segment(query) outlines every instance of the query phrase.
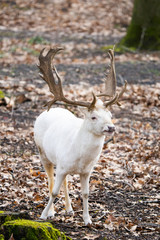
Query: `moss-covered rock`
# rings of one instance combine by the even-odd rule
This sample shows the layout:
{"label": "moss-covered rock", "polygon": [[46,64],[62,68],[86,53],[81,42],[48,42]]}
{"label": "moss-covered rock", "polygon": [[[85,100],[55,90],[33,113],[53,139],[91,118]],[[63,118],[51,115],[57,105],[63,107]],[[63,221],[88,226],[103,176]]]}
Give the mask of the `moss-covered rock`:
{"label": "moss-covered rock", "polygon": [[0,226],[7,221],[15,220],[21,218],[29,219],[30,218],[28,214],[26,212],[22,213],[14,212],[4,211],[0,211]]}
{"label": "moss-covered rock", "polygon": [[4,240],[4,235],[2,234],[0,234],[0,240]]}
{"label": "moss-covered rock", "polygon": [[5,239],[9,239],[9,238],[13,232],[13,237],[17,240],[40,240],[38,239],[45,240],[50,240],[55,239],[53,240],[60,239],[71,239],[67,237],[57,229],[53,228],[52,224],[47,222],[38,222],[29,220],[25,220],[21,219],[23,220],[17,220],[5,222],[2,227],[3,227],[5,238]]}

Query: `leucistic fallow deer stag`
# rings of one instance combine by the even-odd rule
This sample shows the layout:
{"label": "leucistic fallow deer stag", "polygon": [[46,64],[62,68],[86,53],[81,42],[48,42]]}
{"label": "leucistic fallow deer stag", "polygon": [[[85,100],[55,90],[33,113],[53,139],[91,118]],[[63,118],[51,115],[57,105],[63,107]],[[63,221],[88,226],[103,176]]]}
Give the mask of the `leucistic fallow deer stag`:
{"label": "leucistic fallow deer stag", "polygon": [[[104,143],[105,136],[111,137],[115,130],[115,127],[112,122],[111,118],[111,114],[107,109],[107,107],[118,102],[119,99],[126,89],[126,82],[119,94],[116,93],[116,79],[114,61],[114,51],[109,49],[109,54],[111,62],[109,73],[106,79],[106,90],[104,94],[100,94],[96,96],[93,92],[93,98],[92,102],[74,101],[67,99],[64,95],[62,87],[61,79],[54,65],[52,68],[52,63],[53,57],[63,48],[55,48],[49,50],[44,57],[44,48],[41,52],[39,58],[39,68],[41,73],[41,77],[46,81],[49,86],[50,92],[54,95],[54,99],[47,103],[49,111],[42,112],[39,117],[37,117],[34,128],[34,133],[35,141],[39,151],[42,163],[48,176],[50,198],[48,203],[41,215],[41,219],[46,219],[49,217],[54,216],[54,209],[53,202],[59,192],[62,183],[64,187],[66,211],[69,212],[73,212],[70,199],[68,194],[67,177],[68,174],[80,174],[83,202],[83,218],[86,226],[87,225],[92,223],[88,209],[89,183],[89,179],[94,166],[98,160]],[[51,108],[51,105],[57,101],[61,101],[69,105],[85,107],[85,119],[78,118],[69,111],[62,108]],[[98,98],[101,96],[108,96],[112,97],[110,100],[103,102]],[[53,171],[56,164],[56,170],[55,183],[53,179]]]}

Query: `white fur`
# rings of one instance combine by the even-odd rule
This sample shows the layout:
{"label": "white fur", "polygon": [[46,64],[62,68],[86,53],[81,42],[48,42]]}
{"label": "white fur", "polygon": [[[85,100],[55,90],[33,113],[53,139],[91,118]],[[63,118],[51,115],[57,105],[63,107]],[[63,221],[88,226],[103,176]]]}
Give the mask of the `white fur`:
{"label": "white fur", "polygon": [[[42,213],[41,218],[45,219],[49,216],[54,215],[53,200],[59,192],[62,183],[64,183],[64,187],[66,204],[66,209],[68,212],[73,211],[71,205],[68,193],[66,178],[67,174],[80,174],[83,200],[83,218],[86,225],[91,223],[91,221],[88,210],[89,181],[90,175],[95,164],[98,160],[103,146],[105,136],[108,131],[109,127],[114,127],[111,120],[111,113],[103,108],[103,104],[101,100],[97,100],[95,109],[91,112],[85,110],[85,119],[78,118],[69,111],[61,108],[53,108],[48,111],[43,112],[36,120],[34,130],[35,141],[39,149],[42,162],[48,175],[50,188],[50,199],[48,204]],[[53,165],[56,165],[56,174],[54,188],[53,185]],[[111,137],[111,133],[107,133],[109,134]]]}

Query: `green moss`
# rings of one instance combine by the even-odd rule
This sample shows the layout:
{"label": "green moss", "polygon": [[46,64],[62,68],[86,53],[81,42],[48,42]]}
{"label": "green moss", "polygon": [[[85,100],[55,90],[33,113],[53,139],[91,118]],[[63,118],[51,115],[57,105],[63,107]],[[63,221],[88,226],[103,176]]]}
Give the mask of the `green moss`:
{"label": "green moss", "polygon": [[15,218],[12,218],[12,217],[8,215],[8,216],[5,217],[5,222],[13,220]]}
{"label": "green moss", "polygon": [[0,211],[0,225],[1,225],[5,222],[9,220],[11,220],[11,219],[10,215],[7,215],[6,212],[2,211]]}
{"label": "green moss", "polygon": [[[115,46],[115,52],[118,53],[133,52],[135,52],[136,48],[132,47],[127,47],[123,45],[119,46],[121,45],[116,45],[118,46]],[[106,45],[108,46],[103,46],[101,47],[101,51],[104,51],[105,52],[109,50],[109,49],[113,49],[113,47],[114,45]]]}
{"label": "green moss", "polygon": [[134,6],[132,19],[127,31],[127,35],[123,38],[119,44],[120,47],[126,46],[128,48],[132,47],[137,49],[140,50],[160,50],[160,23],[159,25],[160,19],[160,1],[158,0],[135,0],[134,2]]}
{"label": "green moss", "polygon": [[16,220],[12,221],[9,221],[3,224],[3,228],[5,233],[5,237],[8,238],[13,233],[14,238],[17,240],[22,240],[20,239],[29,240],[37,240],[42,239],[40,240],[63,239],[69,239],[62,233],[58,230],[54,228],[53,227],[51,223],[45,222],[39,222],[27,220]]}
{"label": "green moss", "polygon": [[0,225],[1,225],[7,221],[16,220],[14,219],[19,219],[21,217],[26,217],[25,214],[21,213],[23,214],[19,213],[11,212],[4,211],[0,211]]}
{"label": "green moss", "polygon": [[4,235],[2,234],[0,234],[0,240],[4,240]]}

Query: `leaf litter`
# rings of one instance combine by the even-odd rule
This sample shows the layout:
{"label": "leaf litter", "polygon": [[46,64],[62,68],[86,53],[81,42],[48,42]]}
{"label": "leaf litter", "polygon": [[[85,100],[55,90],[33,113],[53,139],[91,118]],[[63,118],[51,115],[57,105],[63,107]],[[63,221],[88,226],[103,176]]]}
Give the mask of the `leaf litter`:
{"label": "leaf litter", "polygon": [[[45,108],[42,107],[51,96],[46,85],[39,80],[31,73],[32,78],[19,74],[17,78],[14,64],[25,64],[31,65],[36,62],[40,50],[44,47],[48,47],[58,43],[65,47],[65,51],[55,59],[55,64],[62,64],[61,74],[65,80],[67,74],[62,65],[83,64],[87,68],[89,64],[106,63],[106,55],[101,48],[107,45],[107,39],[111,34],[112,44],[124,35],[130,20],[134,1],[120,0],[117,4],[114,0],[94,2],[89,0],[85,1],[70,0],[66,1],[52,1],[48,0],[42,1],[26,1],[18,0],[9,2],[2,0],[0,4],[0,29],[1,33],[0,40],[0,63],[5,74],[1,77],[0,90],[0,119],[1,125],[0,148],[1,173],[0,171],[1,193],[0,199],[1,209],[13,211],[27,211],[32,219],[38,219],[48,200],[48,186],[47,177],[41,164],[33,138],[33,125],[36,118]],[[78,175],[69,176],[69,185],[73,208],[75,212],[74,216],[66,215],[65,211],[63,189],[57,198],[55,207],[56,213],[55,217],[52,221],[55,226],[74,239],[120,239],[159,239],[160,220],[160,161],[160,128],[160,94],[159,71],[156,67],[153,71],[156,78],[156,85],[130,84],[123,98],[122,107],[115,106],[111,108],[113,115],[113,120],[116,126],[116,133],[113,139],[106,139],[100,159],[96,165],[90,179],[90,195],[89,202],[90,212],[94,224],[89,228],[84,227],[82,219],[82,200],[80,192],[80,181]],[[69,98],[90,100],[92,96],[91,91],[98,93],[105,86],[101,85],[92,86],[85,83],[65,86],[65,93]],[[126,62],[132,61],[134,65],[138,61],[150,63],[159,62],[159,53],[155,52],[128,53],[116,54],[116,62]],[[75,114],[82,117],[80,109],[67,107]],[[152,81],[149,68],[146,68],[149,80]],[[86,72],[81,73],[81,80],[86,79]],[[148,82],[147,77],[144,81]],[[77,75],[79,70],[77,66]]]}
{"label": "leaf litter", "polygon": [[[160,180],[159,150],[160,134],[159,124],[160,106],[159,95],[160,85],[158,82],[155,86],[133,85],[129,85],[123,98],[121,107],[113,106],[111,110],[113,114],[113,119],[116,126],[116,133],[109,143],[107,138],[99,161],[96,165],[90,179],[90,196],[89,201],[90,211],[93,221],[93,227],[87,230],[87,234],[82,221],[82,200],[80,192],[80,184],[79,175],[69,176],[69,185],[73,208],[75,212],[75,216],[69,216],[65,214],[64,198],[63,189],[58,197],[55,206],[56,215],[53,221],[54,225],[64,230],[66,227],[71,229],[70,236],[75,240],[80,229],[85,229],[82,233],[83,239],[100,239],[100,237],[107,236],[114,232],[115,236],[122,230],[124,236],[144,236],[148,234],[159,232],[159,212],[160,196],[159,192]],[[48,186],[46,174],[40,162],[38,154],[33,137],[33,124],[36,117],[42,110],[42,105],[50,95],[46,88],[40,89],[36,88],[28,92],[25,84],[25,94],[32,100],[29,102],[16,102],[11,111],[5,104],[0,107],[1,114],[1,168],[0,179],[2,184],[1,193],[1,208],[6,210],[19,211],[28,211],[32,219],[38,219],[44,207],[48,200]],[[103,89],[104,85],[87,86],[84,89],[84,84],[65,86],[65,90],[69,98],[75,98],[75,94],[80,99],[90,99],[92,90],[97,93]],[[66,107],[78,116],[82,116],[81,111],[77,108]],[[36,100],[34,95],[41,91]],[[24,86],[18,86],[17,91],[22,88]]]}

